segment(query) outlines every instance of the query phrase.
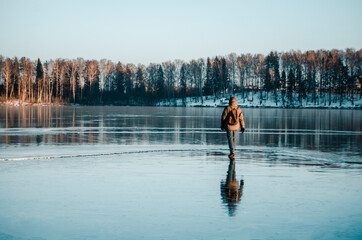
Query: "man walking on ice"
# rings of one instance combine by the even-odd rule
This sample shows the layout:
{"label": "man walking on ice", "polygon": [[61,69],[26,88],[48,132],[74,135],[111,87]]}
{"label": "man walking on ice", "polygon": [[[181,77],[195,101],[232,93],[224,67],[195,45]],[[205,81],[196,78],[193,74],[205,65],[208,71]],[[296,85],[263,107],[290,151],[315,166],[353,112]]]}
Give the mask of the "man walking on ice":
{"label": "man walking on ice", "polygon": [[243,114],[240,108],[239,106],[238,108],[237,102],[235,97],[230,97],[229,101],[229,105],[224,109],[221,120],[221,130],[226,131],[227,131],[227,135],[229,147],[230,151],[229,158],[234,158],[236,145],[236,141],[238,130],[240,129],[242,133],[244,133],[245,127]]}

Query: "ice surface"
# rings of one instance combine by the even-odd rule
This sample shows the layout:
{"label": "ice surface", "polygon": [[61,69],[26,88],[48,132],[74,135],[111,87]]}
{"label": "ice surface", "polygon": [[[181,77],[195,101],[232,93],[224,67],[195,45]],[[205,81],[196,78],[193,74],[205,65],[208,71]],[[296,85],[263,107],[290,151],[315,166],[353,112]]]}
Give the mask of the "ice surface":
{"label": "ice surface", "polygon": [[[339,110],[321,110],[244,109],[247,132],[239,137],[235,163],[235,175],[231,176],[233,164],[229,160],[225,133],[218,130],[221,109],[98,107],[30,107],[24,108],[0,109],[0,119],[3,127],[0,131],[0,239],[358,239],[362,238],[362,209],[359,202],[362,198],[361,111]],[[245,182],[241,189],[240,180]]]}
{"label": "ice surface", "polygon": [[336,165],[303,163],[303,159],[296,157],[289,161],[271,160],[268,152],[258,151],[237,152],[236,161],[236,180],[244,179],[245,184],[240,201],[236,203],[235,215],[230,216],[228,206],[222,199],[220,185],[226,178],[229,162],[226,155],[219,151],[178,151],[176,152],[155,152],[73,158],[37,159],[29,161],[16,161],[0,162],[2,180],[0,184],[1,195],[0,200],[0,232],[23,238],[62,239],[190,239],[250,239],[254,238],[285,239],[291,236],[295,239],[332,239],[349,238],[356,239],[362,236],[360,224],[362,220],[362,210],[359,203],[362,196],[360,185],[362,178],[360,169],[341,168]]}

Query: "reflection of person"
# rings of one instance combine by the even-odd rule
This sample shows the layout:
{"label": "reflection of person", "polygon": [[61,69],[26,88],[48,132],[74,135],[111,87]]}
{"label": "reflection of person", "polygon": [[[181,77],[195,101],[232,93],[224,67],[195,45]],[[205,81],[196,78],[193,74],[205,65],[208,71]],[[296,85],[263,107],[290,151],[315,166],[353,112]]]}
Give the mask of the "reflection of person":
{"label": "reflection of person", "polygon": [[244,133],[245,127],[243,114],[240,108],[241,107],[238,107],[236,99],[234,97],[230,97],[229,104],[224,110],[222,115],[221,124],[221,130],[223,130],[227,131],[227,135],[230,152],[229,158],[233,158],[234,157],[236,145],[236,139],[238,130],[241,129],[241,132]]}
{"label": "reflection of person", "polygon": [[229,168],[227,174],[227,176],[226,181],[222,180],[220,186],[221,192],[221,196],[223,203],[227,205],[228,211],[230,216],[234,216],[236,210],[237,204],[240,200],[243,192],[244,180],[240,180],[240,186],[236,178],[235,165],[235,161],[234,159],[230,159]]}

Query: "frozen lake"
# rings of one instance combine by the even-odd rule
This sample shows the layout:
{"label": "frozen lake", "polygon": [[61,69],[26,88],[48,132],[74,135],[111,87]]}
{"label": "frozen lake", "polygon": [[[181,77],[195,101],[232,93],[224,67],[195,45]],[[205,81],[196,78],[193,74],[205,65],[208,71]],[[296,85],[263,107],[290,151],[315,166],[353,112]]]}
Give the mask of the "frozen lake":
{"label": "frozen lake", "polygon": [[362,110],[256,109],[243,109],[246,126],[246,133],[239,136],[235,162],[229,162],[226,134],[219,130],[222,108],[108,107],[47,107],[18,107],[0,106],[0,239],[343,239],[362,239]]}

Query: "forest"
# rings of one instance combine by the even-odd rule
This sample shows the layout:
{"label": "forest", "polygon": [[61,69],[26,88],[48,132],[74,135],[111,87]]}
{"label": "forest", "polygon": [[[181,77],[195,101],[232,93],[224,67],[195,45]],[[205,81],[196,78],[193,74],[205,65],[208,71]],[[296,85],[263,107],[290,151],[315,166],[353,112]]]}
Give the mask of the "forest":
{"label": "forest", "polygon": [[310,103],[329,105],[336,102],[341,105],[345,102],[353,102],[362,98],[361,84],[362,80],[362,49],[357,51],[353,49],[339,50],[297,51],[280,52],[272,51],[267,55],[259,54],[232,54],[205,59],[201,58],[187,62],[181,60],[167,61],[160,64],[151,63],[147,66],[143,65],[125,64],[119,62],[115,63],[109,60],[61,59],[43,61],[39,59],[33,61],[26,57],[10,59],[0,55],[0,102],[18,101],[24,103],[68,104],[97,105],[156,105],[161,102],[166,103],[171,106],[175,105],[176,99],[181,99],[182,103],[186,104],[186,99],[198,99],[202,104],[205,98],[216,99],[230,95],[237,94],[245,100],[252,94],[259,94],[261,99],[275,101],[278,106],[292,107],[302,101],[306,101]]}

